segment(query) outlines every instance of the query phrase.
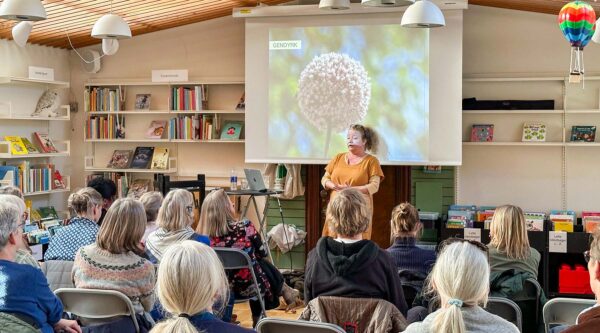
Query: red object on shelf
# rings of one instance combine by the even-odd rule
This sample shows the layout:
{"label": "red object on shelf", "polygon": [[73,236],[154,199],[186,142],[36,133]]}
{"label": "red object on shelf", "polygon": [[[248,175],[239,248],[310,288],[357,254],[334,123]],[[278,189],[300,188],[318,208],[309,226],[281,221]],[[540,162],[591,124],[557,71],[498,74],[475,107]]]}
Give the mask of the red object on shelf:
{"label": "red object on shelf", "polygon": [[560,293],[585,294],[591,294],[593,293],[590,286],[589,278],[589,274],[588,270],[584,267],[580,265],[575,265],[574,271],[569,264],[563,264],[559,271],[559,284],[558,288]]}

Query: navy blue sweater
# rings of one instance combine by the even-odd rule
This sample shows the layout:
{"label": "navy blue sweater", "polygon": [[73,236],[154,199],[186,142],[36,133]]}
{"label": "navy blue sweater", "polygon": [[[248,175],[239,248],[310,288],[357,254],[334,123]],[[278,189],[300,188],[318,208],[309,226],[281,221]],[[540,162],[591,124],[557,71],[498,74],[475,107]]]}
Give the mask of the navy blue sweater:
{"label": "navy blue sweater", "polygon": [[436,256],[435,251],[420,248],[416,246],[416,239],[412,237],[404,237],[400,238],[396,238],[395,242],[387,250],[392,257],[398,269],[421,272],[427,275],[431,269],[436,260]]}
{"label": "navy blue sweater", "polygon": [[195,327],[200,331],[206,333],[255,333],[255,331],[248,329],[229,323],[224,322],[215,317],[212,313],[204,312],[203,313],[197,314],[191,317],[190,320]]}

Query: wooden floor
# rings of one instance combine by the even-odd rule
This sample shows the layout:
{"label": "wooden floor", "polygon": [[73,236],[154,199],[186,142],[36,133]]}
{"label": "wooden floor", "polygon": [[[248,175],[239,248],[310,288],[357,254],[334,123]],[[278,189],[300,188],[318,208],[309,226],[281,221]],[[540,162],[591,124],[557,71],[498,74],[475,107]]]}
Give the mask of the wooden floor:
{"label": "wooden floor", "polygon": [[[237,315],[237,319],[242,327],[248,328],[252,328],[252,319],[251,312],[249,307],[249,303],[241,303],[235,304],[233,314]],[[297,319],[302,312],[303,308],[299,308],[294,310],[297,313],[289,312],[287,313],[283,310],[267,310],[267,317],[279,318],[288,319]]]}

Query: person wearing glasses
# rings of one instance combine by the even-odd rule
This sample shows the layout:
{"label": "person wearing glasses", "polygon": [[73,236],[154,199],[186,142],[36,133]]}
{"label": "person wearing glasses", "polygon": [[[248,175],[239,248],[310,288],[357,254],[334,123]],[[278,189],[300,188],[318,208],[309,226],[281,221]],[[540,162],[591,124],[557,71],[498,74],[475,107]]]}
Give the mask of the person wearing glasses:
{"label": "person wearing glasses", "polygon": [[496,208],[492,220],[490,227],[490,243],[488,246],[489,250],[490,264],[492,273],[506,271],[512,269],[529,273],[531,277],[537,279],[538,273],[538,269],[541,257],[540,253],[535,249],[531,247],[528,238],[524,214],[521,208],[511,205],[505,205]]}
{"label": "person wearing glasses", "polygon": [[107,211],[104,221],[99,231],[96,242],[90,245],[80,248],[76,254],[72,272],[75,288],[92,289],[115,290],[124,294],[131,299],[137,313],[149,312],[154,304],[155,269],[153,264],[139,255],[143,253],[139,246],[146,227],[146,218],[143,206],[140,202],[132,198],[117,199]]}
{"label": "person wearing glasses", "polygon": [[28,324],[43,333],[61,332],[74,333],[81,333],[81,329],[75,320],[61,319],[63,307],[60,301],[51,291],[44,275],[39,269],[26,265],[19,264],[14,262],[16,252],[23,239],[23,221],[18,207],[6,200],[0,200],[0,290],[0,322],[2,326],[0,330],[5,329],[14,332],[4,324],[10,319],[6,317],[16,318],[19,322]]}
{"label": "person wearing glasses", "polygon": [[148,235],[145,245],[147,254],[151,262],[156,263],[160,263],[164,253],[168,247],[172,245],[188,239],[195,240],[210,245],[210,239],[206,236],[195,233],[191,226],[194,220],[194,199],[192,193],[184,189],[176,189],[169,192],[164,199],[158,213],[157,221],[158,229]]}
{"label": "person wearing glasses", "polygon": [[487,249],[484,245],[460,239],[453,239],[444,244],[429,277],[428,289],[437,295],[441,305],[440,309],[430,314],[421,322],[412,323],[406,328],[405,333],[505,333],[519,333],[518,328],[513,324],[500,317],[486,311],[480,305],[485,306],[488,298],[490,272],[487,255]]}
{"label": "person wearing glasses", "polygon": [[[24,224],[26,220],[26,207],[21,191],[17,188],[11,186],[11,190],[3,192],[7,194],[0,194],[0,201],[6,201],[12,203],[18,207],[20,216],[22,216],[22,223]],[[20,246],[17,250],[15,260],[16,263],[25,264],[38,268],[40,268],[38,261],[33,257],[28,246],[27,238],[24,234],[24,238]]]}
{"label": "person wearing glasses", "polygon": [[86,187],[70,195],[68,199],[68,208],[77,215],[71,219],[68,225],[58,230],[55,235],[51,238],[48,248],[44,255],[44,261],[57,260],[73,261],[77,252],[80,247],[94,243],[99,229],[98,222],[101,216],[103,200],[101,195],[94,188]]}
{"label": "person wearing glasses", "polygon": [[334,296],[354,298],[375,298],[385,300],[395,305],[402,314],[406,317],[408,309],[395,263],[390,255],[371,241],[363,238],[363,234],[369,226],[371,214],[364,196],[358,189],[342,189],[329,204],[327,208],[327,216],[332,233],[336,234],[337,238],[325,237],[319,239],[315,248],[309,253],[306,265],[305,278],[305,303],[320,296]]}
{"label": "person wearing glasses", "polygon": [[590,285],[592,290],[595,295],[597,302],[594,306],[583,311],[577,318],[576,325],[572,326],[566,330],[562,331],[564,333],[597,333],[600,329],[600,231],[596,231],[592,236],[593,238],[589,250],[584,253],[584,257],[587,263],[587,267],[589,272]]}

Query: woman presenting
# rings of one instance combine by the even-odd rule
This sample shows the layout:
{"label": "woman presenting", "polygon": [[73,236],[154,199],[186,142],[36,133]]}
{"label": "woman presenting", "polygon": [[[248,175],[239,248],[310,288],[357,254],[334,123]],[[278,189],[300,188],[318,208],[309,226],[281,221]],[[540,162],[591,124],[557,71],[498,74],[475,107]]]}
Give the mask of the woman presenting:
{"label": "woman presenting", "polygon": [[[325,189],[331,190],[330,202],[339,190],[351,187],[357,189],[364,195],[369,207],[371,220],[372,220],[373,204],[373,200],[372,195],[378,191],[379,185],[384,176],[380,165],[378,159],[374,156],[368,153],[368,151],[374,151],[376,147],[376,137],[374,132],[369,128],[358,124],[354,124],[349,127],[347,134],[347,142],[348,152],[340,153],[333,157],[326,167],[321,183]],[[322,235],[336,238],[337,235],[332,232],[328,225],[330,221],[326,220]],[[363,233],[363,239],[371,239],[372,224],[370,220],[368,230]]]}

